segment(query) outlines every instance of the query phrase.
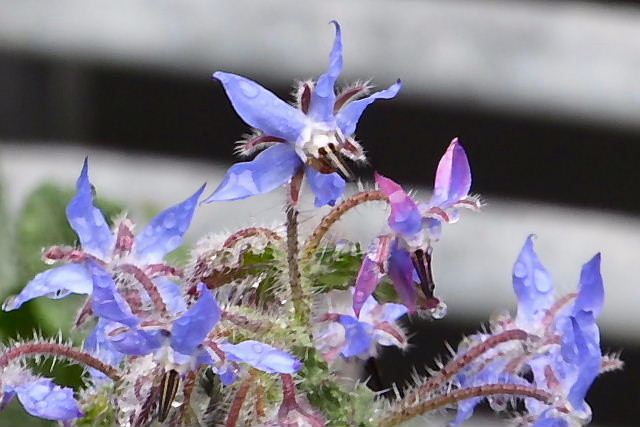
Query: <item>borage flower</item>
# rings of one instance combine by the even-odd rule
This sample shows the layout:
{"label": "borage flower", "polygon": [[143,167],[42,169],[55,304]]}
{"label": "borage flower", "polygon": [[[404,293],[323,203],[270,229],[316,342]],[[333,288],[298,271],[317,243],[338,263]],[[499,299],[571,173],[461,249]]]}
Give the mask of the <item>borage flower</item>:
{"label": "borage flower", "polygon": [[224,180],[206,202],[237,200],[269,192],[291,181],[299,172],[303,171],[316,198],[315,206],[332,205],[344,193],[345,179],[351,179],[352,175],[343,159],[364,160],[365,154],[353,137],[358,122],[364,110],[377,99],[389,99],[394,97],[402,87],[400,81],[388,88],[364,98],[370,88],[366,83],[353,86],[336,96],[334,88],[343,67],[341,29],[337,21],[332,21],[336,28],[336,36],[330,58],[328,71],[319,77],[317,83],[302,82],[297,92],[297,108],[288,104],[255,82],[240,76],[223,72],[216,72],[213,76],[221,82],[237,114],[249,125],[255,128],[255,134],[241,144],[239,152],[244,155],[249,155],[260,149],[268,147],[251,161],[238,163],[230,168]]}
{"label": "borage flower", "polygon": [[74,396],[73,389],[56,385],[48,378],[38,377],[23,369],[16,366],[11,366],[3,371],[0,383],[0,411],[16,396],[28,413],[37,417],[51,420],[68,421],[85,416]]}
{"label": "borage flower", "polygon": [[[89,179],[88,172],[88,163],[86,159],[77,183],[77,193],[67,207],[66,212],[69,223],[77,234],[81,245],[80,249],[60,247],[52,247],[42,255],[47,263],[62,261],[70,263],[46,271],[37,275],[18,295],[5,301],[3,305],[4,310],[14,310],[29,300],[43,296],[55,299],[63,298],[71,293],[91,295],[93,287],[91,275],[85,264],[86,260],[93,260],[111,271],[129,275],[144,283],[142,287],[155,286],[168,309],[173,312],[184,308],[184,304],[180,298],[175,298],[179,293],[179,287],[164,277],[176,274],[175,269],[163,263],[164,256],[182,245],[183,237],[190,225],[199,198],[203,190],[204,186],[185,201],[164,211],[154,218],[150,223],[136,238],[133,234],[133,224],[125,219],[117,225],[115,234],[109,227],[103,213],[94,204],[94,188]],[[143,290],[142,295],[148,303],[149,299]]]}
{"label": "borage flower", "polygon": [[405,333],[397,324],[398,319],[407,313],[407,309],[404,305],[391,303],[379,304],[371,295],[365,302],[358,319],[350,307],[353,291],[333,291],[325,295],[329,304],[328,311],[319,317],[318,327],[315,337],[316,346],[327,360],[332,361],[340,354],[345,358],[357,357],[364,360],[377,355],[377,346],[396,346],[404,349],[408,343]]}
{"label": "borage flower", "polygon": [[[556,299],[554,285],[550,274],[540,260],[533,246],[533,236],[529,236],[515,264],[513,272],[513,286],[518,299],[518,308],[516,317],[500,316],[492,325],[492,334],[478,334],[468,338],[463,347],[459,348],[458,357],[462,356],[473,343],[482,343],[493,335],[512,330],[521,330],[530,335],[525,344],[514,342],[505,343],[483,354],[456,377],[459,387],[463,388],[499,382],[526,385],[532,383],[538,388],[549,392],[556,398],[551,407],[533,399],[525,399],[528,415],[522,419],[523,425],[545,425],[543,421],[562,419],[558,424],[583,425],[590,421],[591,411],[585,400],[588,389],[600,372],[603,359],[600,347],[600,336],[596,321],[602,310],[604,302],[604,290],[600,267],[600,253],[595,256],[582,267],[578,291]],[[454,425],[459,425],[471,415],[475,406],[483,399],[475,399],[460,404]],[[528,371],[533,375],[533,379],[524,379]]]}
{"label": "borage flower", "polygon": [[[378,174],[374,176],[381,191],[387,195],[392,209],[388,221],[391,233],[379,236],[372,242],[365,256],[357,278],[353,303],[354,312],[358,315],[365,301],[375,290],[381,279],[388,273],[391,278],[400,297],[411,313],[418,307],[432,311],[433,317],[443,317],[446,311],[446,306],[434,296],[434,282],[431,269],[431,242],[439,240],[442,222],[452,223],[458,220],[458,207],[480,208],[480,202],[469,194],[471,183],[470,167],[464,149],[457,139],[454,139],[441,159],[437,168],[433,195],[428,203],[418,205],[395,181]],[[419,293],[414,283],[419,283]]]}
{"label": "borage flower", "polygon": [[152,355],[154,361],[162,370],[161,390],[170,394],[161,396],[161,403],[159,407],[159,417],[161,421],[166,417],[177,392],[180,381],[188,373],[194,371],[203,365],[210,365],[220,376],[223,384],[227,385],[235,381],[240,368],[239,362],[246,363],[264,372],[291,374],[297,372],[301,367],[301,362],[290,354],[263,343],[250,340],[234,345],[225,341],[219,342],[209,336],[221,319],[221,311],[213,295],[205,285],[200,284],[198,288],[200,296],[196,303],[183,314],[175,319],[162,321],[147,321],[136,316],[118,291],[111,275],[96,263],[89,261],[94,285],[94,311],[102,319],[109,321],[105,332],[113,347],[122,354],[133,356],[143,356]]}

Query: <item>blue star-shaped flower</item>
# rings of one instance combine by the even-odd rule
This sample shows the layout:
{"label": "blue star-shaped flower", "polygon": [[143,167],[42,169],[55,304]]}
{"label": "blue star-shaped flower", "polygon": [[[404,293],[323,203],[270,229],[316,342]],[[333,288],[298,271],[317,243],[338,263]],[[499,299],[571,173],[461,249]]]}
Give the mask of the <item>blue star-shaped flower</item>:
{"label": "blue star-shaped flower", "polygon": [[[150,223],[137,237],[133,236],[131,224],[126,221],[121,222],[116,234],[109,227],[102,212],[94,206],[94,190],[88,175],[88,163],[86,159],[82,171],[78,179],[76,196],[71,200],[66,210],[68,221],[77,234],[81,244],[81,250],[53,248],[44,254],[49,261],[63,260],[71,263],[39,273],[17,296],[6,301],[3,306],[3,310],[14,310],[29,300],[43,296],[55,299],[63,298],[71,293],[82,294],[91,294],[93,286],[90,273],[85,264],[88,259],[94,260],[111,269],[124,265],[132,266],[141,271],[160,266],[165,255],[179,247],[190,224],[204,186],[185,201],[166,210],[153,219]],[[175,311],[181,307],[172,307],[173,301],[182,303],[181,299],[172,299],[178,286],[162,276],[161,271],[145,271],[150,275],[155,275],[154,280],[170,309]]]}
{"label": "blue star-shaped flower", "polygon": [[336,28],[336,38],[331,52],[328,71],[320,77],[315,85],[311,82],[303,82],[298,93],[298,108],[293,107],[257,83],[243,77],[223,72],[216,72],[213,76],[221,82],[235,110],[242,119],[256,130],[256,135],[245,143],[240,152],[249,154],[260,148],[268,147],[251,161],[236,164],[230,168],[224,180],[206,202],[237,200],[269,192],[289,182],[303,168],[310,186],[316,197],[315,206],[333,205],[345,189],[345,180],[339,175],[350,176],[349,172],[341,157],[346,156],[355,160],[364,159],[364,153],[352,137],[363,112],[375,99],[392,99],[402,87],[400,81],[387,89],[362,98],[369,90],[368,85],[359,85],[348,89],[336,97],[334,89],[337,80],[343,69],[341,29],[337,22],[332,21]]}

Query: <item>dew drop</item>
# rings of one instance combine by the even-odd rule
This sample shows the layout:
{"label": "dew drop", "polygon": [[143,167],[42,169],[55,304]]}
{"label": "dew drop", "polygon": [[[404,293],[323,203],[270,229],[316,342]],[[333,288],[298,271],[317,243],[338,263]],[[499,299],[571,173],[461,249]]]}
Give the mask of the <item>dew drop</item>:
{"label": "dew drop", "polygon": [[16,303],[16,297],[15,295],[7,298],[2,305],[2,309],[5,311],[10,311],[15,309],[17,304]]}
{"label": "dew drop", "polygon": [[549,292],[552,288],[552,283],[548,275],[544,270],[536,269],[533,274],[536,288],[541,292]]}
{"label": "dew drop", "polygon": [[256,353],[262,353],[263,349],[263,347],[261,345],[257,344],[253,344],[253,351]]}
{"label": "dew drop", "polygon": [[259,91],[258,87],[255,85],[248,82],[243,81],[239,81],[239,88],[242,93],[247,97],[250,98],[254,98],[258,95]]}
{"label": "dew drop", "polygon": [[167,242],[167,247],[172,248],[176,248],[180,246],[182,242],[182,237],[178,235],[173,235]]}
{"label": "dew drop", "polygon": [[363,291],[359,290],[355,292],[355,299],[359,301],[363,300],[365,297],[365,293]]}
{"label": "dew drop", "polygon": [[444,318],[446,315],[448,311],[448,307],[447,306],[444,302],[440,301],[432,310],[431,308],[431,315],[434,319],[438,320]]}
{"label": "dew drop", "polygon": [[527,277],[527,268],[525,264],[521,262],[519,262],[515,265],[514,269],[514,273],[513,271],[514,276],[523,279]]}
{"label": "dew drop", "polygon": [[175,227],[176,223],[176,217],[174,213],[170,212],[164,216],[163,221],[163,226],[168,229]]}

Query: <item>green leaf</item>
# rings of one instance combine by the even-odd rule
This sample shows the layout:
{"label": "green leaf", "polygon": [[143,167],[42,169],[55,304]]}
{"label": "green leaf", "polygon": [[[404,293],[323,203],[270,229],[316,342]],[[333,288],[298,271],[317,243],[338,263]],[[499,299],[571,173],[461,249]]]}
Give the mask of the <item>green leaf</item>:
{"label": "green leaf", "polygon": [[307,269],[309,282],[316,292],[325,293],[335,289],[344,290],[353,286],[361,265],[363,256],[359,246],[350,250],[327,248],[321,252],[317,253]]}

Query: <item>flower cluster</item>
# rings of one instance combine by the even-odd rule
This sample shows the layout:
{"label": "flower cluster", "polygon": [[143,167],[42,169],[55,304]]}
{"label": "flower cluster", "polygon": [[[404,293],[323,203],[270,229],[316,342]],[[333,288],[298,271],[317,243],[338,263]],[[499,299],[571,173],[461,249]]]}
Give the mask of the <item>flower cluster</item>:
{"label": "flower cluster", "polygon": [[[362,362],[378,356],[381,347],[409,348],[411,342],[401,319],[420,314],[437,320],[446,315],[446,305],[436,296],[432,257],[444,225],[458,221],[460,208],[481,209],[480,200],[471,194],[471,170],[466,152],[458,139],[453,140],[438,163],[432,197],[422,204],[391,179],[375,173],[376,188],[344,198],[346,182],[355,178],[348,162],[365,160],[364,151],[353,135],[364,110],[377,99],[393,99],[401,88],[401,82],[369,95],[369,84],[355,84],[336,94],[335,87],[343,68],[341,26],[334,21],[336,35],[327,71],[316,80],[300,83],[293,107],[250,79],[224,72],[215,72],[238,115],[255,130],[237,149],[245,157],[260,151],[253,160],[233,165],[215,191],[201,203],[237,200],[269,192],[288,184],[285,227],[251,227],[221,236],[203,237],[185,265],[168,261],[167,255],[181,246],[200,202],[204,186],[182,202],[160,213],[136,236],[132,220],[122,215],[110,226],[102,211],[96,207],[86,159],[77,182],[77,192],[66,208],[67,219],[80,241],[78,246],[53,246],[42,253],[46,264],[60,264],[35,276],[18,295],[4,301],[3,310],[15,310],[38,296],[59,299],[72,294],[87,295],[74,326],[87,336],[82,348],[57,340],[20,341],[0,350],[0,410],[16,396],[28,414],[69,424],[147,426],[156,422],[171,425],[272,425],[293,426],[352,425],[397,425],[422,414],[453,406],[458,410],[454,426],[467,420],[481,400],[487,397],[495,410],[514,409],[512,399],[525,399],[516,421],[521,427],[585,425],[592,415],[585,399],[590,386],[601,372],[621,367],[618,357],[602,355],[597,319],[603,310],[604,293],[599,254],[583,266],[578,292],[556,298],[552,279],[533,249],[533,238],[529,236],[513,270],[513,284],[518,300],[517,316],[501,315],[492,320],[489,330],[463,339],[450,362],[404,392],[404,396],[386,401],[358,382],[349,382],[340,372],[341,361]],[[350,209],[371,201],[386,202],[390,208],[387,231],[375,238],[363,254],[357,244],[319,246],[327,232]],[[77,392],[37,373],[31,360],[40,356],[60,358],[85,366],[84,390]],[[318,206],[333,206],[301,246],[298,223],[298,206],[305,177]]]}

